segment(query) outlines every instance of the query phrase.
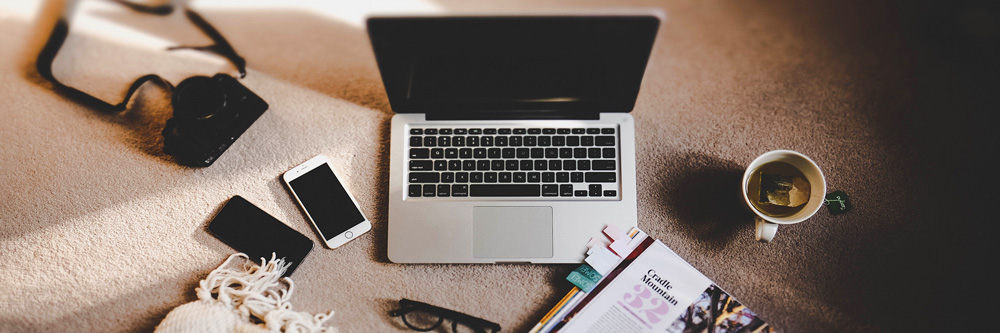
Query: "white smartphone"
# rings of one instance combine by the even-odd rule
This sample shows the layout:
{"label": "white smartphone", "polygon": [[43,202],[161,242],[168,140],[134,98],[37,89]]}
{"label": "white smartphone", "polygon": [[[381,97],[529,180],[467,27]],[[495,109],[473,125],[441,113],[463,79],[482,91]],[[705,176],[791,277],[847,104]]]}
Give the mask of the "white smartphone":
{"label": "white smartphone", "polygon": [[337,176],[327,158],[323,155],[319,155],[283,174],[283,179],[302,209],[310,220],[328,248],[336,248],[363,234],[371,229],[371,223],[363,213],[356,201]]}

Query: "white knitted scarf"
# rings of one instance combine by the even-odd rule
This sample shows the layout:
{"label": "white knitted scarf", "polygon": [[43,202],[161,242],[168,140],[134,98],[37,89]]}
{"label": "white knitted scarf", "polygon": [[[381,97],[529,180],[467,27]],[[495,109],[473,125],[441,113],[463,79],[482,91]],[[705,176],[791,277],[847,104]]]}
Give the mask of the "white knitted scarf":
{"label": "white knitted scarf", "polygon": [[[238,253],[232,255],[221,265],[200,282],[196,292],[198,300],[178,307],[171,311],[154,330],[158,333],[194,332],[337,332],[334,327],[323,327],[324,323],[332,317],[334,311],[324,314],[311,315],[307,313],[293,311],[289,300],[295,286],[290,278],[281,277],[289,265],[282,259],[276,259],[273,253],[271,260],[261,259],[260,266],[253,262],[244,254]],[[235,258],[241,258],[243,262],[242,269],[229,268]]]}

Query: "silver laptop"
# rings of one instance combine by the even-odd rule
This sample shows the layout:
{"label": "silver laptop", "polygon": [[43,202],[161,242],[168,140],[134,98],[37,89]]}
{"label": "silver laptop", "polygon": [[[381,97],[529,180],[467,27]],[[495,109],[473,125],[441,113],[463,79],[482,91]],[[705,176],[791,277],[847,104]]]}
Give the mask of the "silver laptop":
{"label": "silver laptop", "polygon": [[389,188],[388,258],[395,263],[578,263],[583,261],[588,241],[611,223],[625,230],[637,225],[634,129],[632,111],[660,21],[657,15],[373,17],[366,24],[391,107],[396,114],[391,121]]}

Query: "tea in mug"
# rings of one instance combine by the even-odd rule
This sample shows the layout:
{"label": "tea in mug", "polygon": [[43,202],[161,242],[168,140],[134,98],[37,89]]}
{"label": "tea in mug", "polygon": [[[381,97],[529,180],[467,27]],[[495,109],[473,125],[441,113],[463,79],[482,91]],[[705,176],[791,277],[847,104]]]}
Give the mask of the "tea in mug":
{"label": "tea in mug", "polygon": [[769,216],[780,217],[793,215],[802,209],[809,200],[811,190],[810,185],[805,176],[795,167],[785,162],[770,162],[762,165],[752,172],[747,185],[747,194],[751,202],[756,209]]}

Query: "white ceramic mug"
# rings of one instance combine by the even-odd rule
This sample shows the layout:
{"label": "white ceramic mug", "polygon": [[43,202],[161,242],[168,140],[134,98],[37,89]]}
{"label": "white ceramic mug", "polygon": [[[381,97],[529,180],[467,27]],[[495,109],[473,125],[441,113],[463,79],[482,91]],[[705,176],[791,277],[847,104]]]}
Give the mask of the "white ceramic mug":
{"label": "white ceramic mug", "polygon": [[[742,180],[742,195],[746,206],[755,216],[755,238],[762,242],[770,242],[774,237],[780,224],[788,225],[802,222],[813,216],[823,205],[824,198],[826,191],[826,185],[823,173],[815,162],[803,154],[788,150],[775,150],[763,154],[758,157],[747,167]],[[755,208],[750,200],[754,200],[752,196],[747,193],[749,181],[753,172],[763,165],[772,162],[783,162],[791,165],[799,170],[810,184],[810,193],[808,202],[797,212],[791,215],[780,217],[770,216]]]}

